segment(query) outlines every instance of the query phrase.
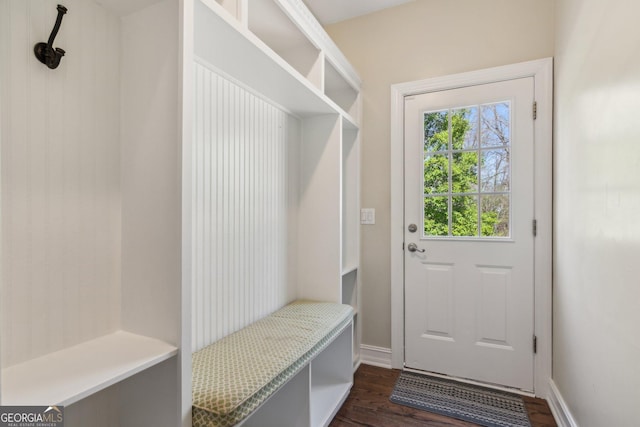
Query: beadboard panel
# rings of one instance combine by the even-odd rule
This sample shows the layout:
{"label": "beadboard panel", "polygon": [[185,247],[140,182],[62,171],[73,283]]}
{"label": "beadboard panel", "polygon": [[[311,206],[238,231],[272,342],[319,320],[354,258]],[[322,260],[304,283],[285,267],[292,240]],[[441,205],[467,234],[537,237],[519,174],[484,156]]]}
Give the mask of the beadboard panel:
{"label": "beadboard panel", "polygon": [[194,136],[192,178],[193,268],[193,349],[197,350],[241,328],[286,304],[293,296],[288,283],[288,270],[289,214],[292,189],[289,181],[290,143],[293,117],[201,64],[195,63],[195,77]]}
{"label": "beadboard panel", "polygon": [[119,325],[120,228],[119,139],[119,20],[94,3],[80,0],[64,1],[69,10],[54,45],[67,51],[58,69],[50,70],[34,58],[33,47],[35,43],[47,40],[57,14],[54,2],[44,7],[40,0],[4,0],[0,6],[0,41],[4,54],[1,59],[2,75],[1,109],[2,177],[2,368],[114,331]]}

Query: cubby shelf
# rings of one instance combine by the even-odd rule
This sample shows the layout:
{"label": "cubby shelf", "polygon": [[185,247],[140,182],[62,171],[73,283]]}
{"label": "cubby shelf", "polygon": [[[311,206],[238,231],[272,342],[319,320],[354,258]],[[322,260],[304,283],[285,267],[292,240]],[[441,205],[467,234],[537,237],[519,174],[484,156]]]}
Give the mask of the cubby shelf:
{"label": "cubby shelf", "polygon": [[323,351],[311,364],[311,406],[310,410],[311,420],[311,427],[322,427],[327,426],[348,395],[352,385],[352,362],[344,357],[351,353],[353,340],[352,327],[348,327],[331,345],[333,351]]}
{"label": "cubby shelf", "polygon": [[357,265],[348,265],[344,267],[343,266],[342,275],[343,277],[353,272],[357,271],[358,267]]}
{"label": "cubby shelf", "polygon": [[[324,92],[326,69],[325,51],[320,48],[303,33],[273,1],[250,2],[249,7],[249,25],[245,27],[214,0],[195,0],[195,25],[199,29],[195,35],[195,55],[209,65],[293,114],[304,117],[322,114],[340,114],[344,119],[344,127],[355,130],[359,128],[354,108],[349,111]],[[288,24],[276,25],[267,19],[257,19],[264,14],[277,17],[276,21]],[[331,67],[332,81],[347,81],[341,76]],[[258,9],[252,14],[252,7]],[[353,88],[351,92],[357,93]]]}
{"label": "cubby shelf", "polygon": [[172,357],[178,353],[176,347],[159,340],[122,331],[118,331],[111,334],[22,363],[2,370],[2,405],[69,405],[107,387]]}

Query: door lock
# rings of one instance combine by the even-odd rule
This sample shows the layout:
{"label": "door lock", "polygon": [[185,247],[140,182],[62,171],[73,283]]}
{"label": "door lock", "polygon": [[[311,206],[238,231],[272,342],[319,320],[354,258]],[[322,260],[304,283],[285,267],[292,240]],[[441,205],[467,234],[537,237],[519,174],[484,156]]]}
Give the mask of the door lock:
{"label": "door lock", "polygon": [[409,243],[407,247],[407,248],[409,251],[410,252],[417,252],[424,253],[425,251],[425,249],[418,249],[417,245],[414,243]]}
{"label": "door lock", "polygon": [[417,230],[417,225],[415,224],[410,224],[408,227],[408,231],[412,233],[415,233]]}

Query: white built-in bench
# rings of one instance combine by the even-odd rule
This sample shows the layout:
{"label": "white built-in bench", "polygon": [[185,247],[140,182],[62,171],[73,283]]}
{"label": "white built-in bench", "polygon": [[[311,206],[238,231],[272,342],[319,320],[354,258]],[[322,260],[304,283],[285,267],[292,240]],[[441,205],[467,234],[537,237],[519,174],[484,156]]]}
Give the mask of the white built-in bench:
{"label": "white built-in bench", "polygon": [[246,427],[322,427],[327,426],[348,395],[353,381],[352,347],[353,343],[353,309],[348,305],[307,301],[297,301],[193,354],[193,409],[193,427],[223,427],[239,425]]}

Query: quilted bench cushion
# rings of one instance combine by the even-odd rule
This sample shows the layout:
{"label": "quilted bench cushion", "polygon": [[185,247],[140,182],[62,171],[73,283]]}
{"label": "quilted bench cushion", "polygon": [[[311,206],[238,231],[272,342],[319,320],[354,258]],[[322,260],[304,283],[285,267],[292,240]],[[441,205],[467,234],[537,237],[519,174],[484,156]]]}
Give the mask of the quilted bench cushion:
{"label": "quilted bench cushion", "polygon": [[225,427],[235,425],[261,405],[265,400],[298,372],[348,326],[353,316],[353,309],[347,305],[307,301],[297,301],[268,316],[208,346],[193,354],[192,383],[193,407],[193,427]]}

